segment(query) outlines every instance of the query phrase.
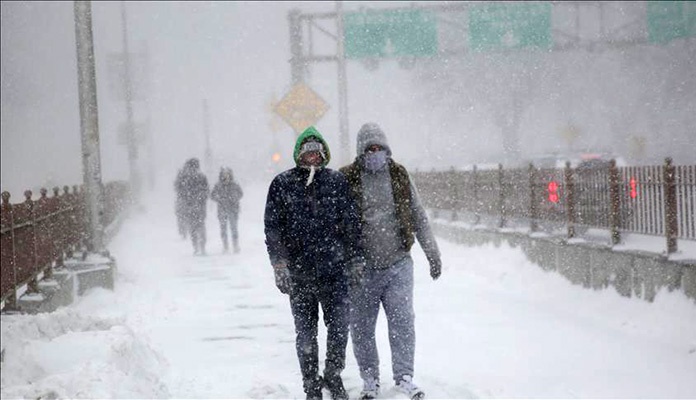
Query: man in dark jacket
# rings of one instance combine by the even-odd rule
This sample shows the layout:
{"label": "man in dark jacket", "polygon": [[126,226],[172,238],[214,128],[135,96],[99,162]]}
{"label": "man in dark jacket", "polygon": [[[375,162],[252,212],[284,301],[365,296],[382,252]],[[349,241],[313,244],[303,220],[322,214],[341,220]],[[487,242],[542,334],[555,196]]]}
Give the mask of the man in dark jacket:
{"label": "man in dark jacket", "polygon": [[405,168],[391,159],[391,151],[384,133],[377,124],[369,123],[362,126],[357,137],[357,157],[353,163],[340,169],[348,179],[352,193],[360,212],[364,242],[366,265],[363,281],[353,293],[351,320],[351,337],[363,384],[360,399],[372,399],[378,396],[380,387],[379,362],[375,336],[376,323],[381,303],[387,316],[391,353],[393,378],[398,389],[412,398],[421,398],[425,393],[413,382],[414,370],[415,336],[413,302],[413,261],[409,252],[416,237],[429,261],[431,279],[437,279],[441,273],[441,260],[437,244],[430,228],[426,213],[420,203],[417,191]]}
{"label": "man in dark jacket", "polygon": [[239,203],[243,195],[243,191],[238,183],[234,181],[232,169],[227,168],[222,168],[219,176],[219,180],[215,185],[211,194],[211,199],[218,203],[218,217],[220,224],[221,236],[225,252],[228,252],[229,248],[227,231],[229,225],[231,232],[234,253],[239,253],[238,234],[238,229]]}
{"label": "man in dark jacket", "polygon": [[200,171],[200,164],[197,158],[187,160],[180,178],[177,183],[177,193],[181,194],[182,207],[185,221],[190,233],[195,255],[205,255],[206,235],[205,225],[206,211],[206,205],[209,193],[209,188],[207,179],[204,174]]}
{"label": "man in dark jacket", "polygon": [[[265,231],[268,254],[274,269],[276,284],[281,292],[289,295],[296,333],[296,349],[302,373],[304,390],[308,399],[322,399],[322,385],[326,386],[334,399],[348,399],[340,374],[345,366],[345,352],[348,338],[349,310],[348,285],[359,278],[363,261],[360,240],[360,225],[348,184],[343,174],[325,167],[330,159],[329,147],[315,127],[310,127],[298,137],[293,155],[297,166],[276,176],[270,185],[265,210]],[[323,380],[318,374],[318,307],[321,306],[327,331],[326,360]]]}

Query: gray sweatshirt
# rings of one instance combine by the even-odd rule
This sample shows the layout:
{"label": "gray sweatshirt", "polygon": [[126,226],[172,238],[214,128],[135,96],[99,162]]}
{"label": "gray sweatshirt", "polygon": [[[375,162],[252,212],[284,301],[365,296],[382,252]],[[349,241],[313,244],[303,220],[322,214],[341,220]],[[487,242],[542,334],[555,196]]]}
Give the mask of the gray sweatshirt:
{"label": "gray sweatshirt", "polygon": [[[410,254],[402,248],[391,183],[389,168],[384,168],[376,172],[362,172],[361,177],[363,188],[363,211],[364,221],[363,232],[367,265],[376,268],[388,268]],[[439,260],[441,255],[428,221],[427,215],[420,202],[417,191],[411,179],[409,179],[412,199],[411,206],[414,222],[415,235],[423,250],[429,260]]]}

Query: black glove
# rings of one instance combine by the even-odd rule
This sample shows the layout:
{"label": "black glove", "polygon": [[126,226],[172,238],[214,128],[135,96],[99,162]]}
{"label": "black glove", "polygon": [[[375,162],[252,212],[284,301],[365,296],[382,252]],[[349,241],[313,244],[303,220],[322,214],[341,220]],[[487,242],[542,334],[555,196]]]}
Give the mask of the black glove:
{"label": "black glove", "polygon": [[286,266],[277,266],[279,267],[274,266],[275,283],[280,292],[284,294],[289,294],[291,287],[291,279],[289,271]]}
{"label": "black glove", "polygon": [[429,260],[430,268],[430,275],[433,280],[437,280],[440,277],[441,273],[442,265],[441,261],[438,257],[437,259],[433,259]]}
{"label": "black glove", "polygon": [[350,288],[354,290],[358,288],[362,285],[364,277],[365,271],[365,260],[357,258],[352,260],[349,267],[348,275],[348,279]]}

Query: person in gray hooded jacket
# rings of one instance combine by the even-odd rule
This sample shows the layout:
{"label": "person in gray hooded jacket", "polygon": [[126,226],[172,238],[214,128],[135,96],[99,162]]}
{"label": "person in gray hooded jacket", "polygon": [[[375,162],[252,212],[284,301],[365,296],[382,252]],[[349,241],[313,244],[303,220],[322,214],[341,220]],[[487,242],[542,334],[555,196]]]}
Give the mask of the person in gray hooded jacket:
{"label": "person in gray hooded jacket", "polygon": [[430,263],[430,276],[435,280],[441,275],[441,260],[438,247],[429,225],[427,215],[419,200],[417,190],[406,169],[391,158],[391,151],[384,132],[376,123],[365,123],[357,134],[357,157],[353,163],[340,169],[346,176],[351,188],[351,193],[357,203],[361,218],[366,264],[361,277],[361,284],[352,292],[351,333],[354,352],[363,382],[360,399],[371,399],[378,396],[380,387],[379,360],[375,337],[376,322],[381,302],[387,318],[392,359],[392,370],[397,389],[415,399],[423,397],[425,393],[413,382],[414,370],[415,336],[413,301],[413,261],[409,252],[416,237]]}

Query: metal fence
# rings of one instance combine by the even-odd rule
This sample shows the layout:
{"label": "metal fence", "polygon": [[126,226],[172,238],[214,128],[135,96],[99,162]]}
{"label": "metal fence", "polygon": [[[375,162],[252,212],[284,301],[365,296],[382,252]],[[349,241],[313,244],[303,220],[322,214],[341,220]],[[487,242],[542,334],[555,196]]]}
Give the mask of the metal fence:
{"label": "metal fence", "polygon": [[[72,186],[72,193],[69,186],[63,186],[63,194],[58,187],[53,188],[53,196],[49,197],[46,189],[42,189],[39,200],[32,200],[32,191],[24,191],[25,201],[15,204],[10,203],[10,192],[2,192],[2,205],[0,209],[0,239],[1,245],[0,294],[2,301],[13,303],[16,299],[16,290],[27,284],[29,291],[36,291],[39,277],[42,273],[47,277],[51,277],[54,266],[60,266],[65,257],[69,257],[76,251],[84,250],[89,239],[88,216],[86,212],[84,194],[77,186]],[[130,202],[130,195],[127,183],[121,182],[109,182],[103,188],[104,202],[101,218],[102,226],[106,227],[114,221],[118,215]]]}
{"label": "metal fence", "polygon": [[538,231],[541,225],[566,228],[568,238],[576,237],[577,232],[589,228],[609,229],[614,244],[620,243],[622,232],[665,236],[667,241],[667,253],[677,252],[677,239],[696,240],[696,165],[674,166],[668,157],[662,166],[617,167],[613,160],[595,165],[563,168],[559,169],[530,167],[519,169],[504,169],[502,165],[495,169],[480,170],[476,166],[468,170],[414,172],[413,177],[426,207],[452,211],[454,215],[470,215],[474,224],[491,222],[500,227],[528,225],[531,231]]}

